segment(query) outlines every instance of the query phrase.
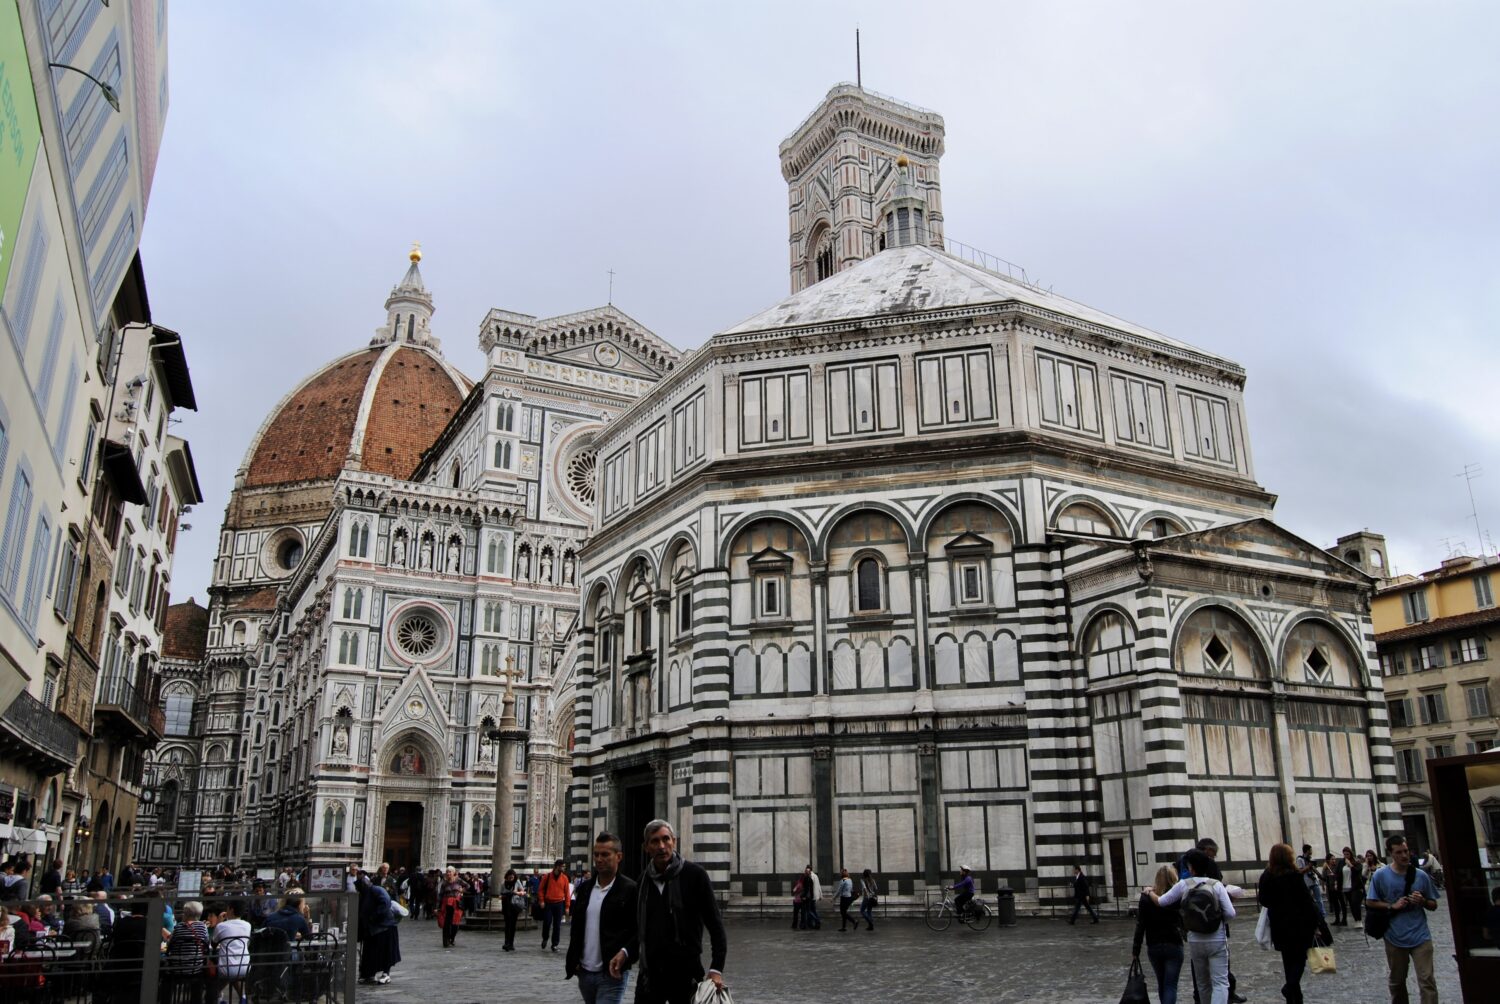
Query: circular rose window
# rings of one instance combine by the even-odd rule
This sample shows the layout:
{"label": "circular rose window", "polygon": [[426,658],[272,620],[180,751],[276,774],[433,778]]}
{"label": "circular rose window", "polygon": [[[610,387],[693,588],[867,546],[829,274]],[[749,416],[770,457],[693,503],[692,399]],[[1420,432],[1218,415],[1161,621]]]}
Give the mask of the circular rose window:
{"label": "circular rose window", "polygon": [[595,481],[597,453],[594,449],[583,449],[578,451],[568,460],[565,474],[567,487],[574,500],[587,510],[592,510],[595,502]]}
{"label": "circular rose window", "polygon": [[421,613],[413,613],[405,617],[396,627],[395,636],[397,645],[406,656],[419,659],[429,655],[439,646],[439,627],[428,615]]}

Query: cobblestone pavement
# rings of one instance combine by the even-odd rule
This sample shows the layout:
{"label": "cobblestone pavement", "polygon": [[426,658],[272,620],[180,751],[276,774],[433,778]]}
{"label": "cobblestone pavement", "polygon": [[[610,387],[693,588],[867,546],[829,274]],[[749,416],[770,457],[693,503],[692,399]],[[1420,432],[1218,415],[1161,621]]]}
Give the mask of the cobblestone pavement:
{"label": "cobblestone pavement", "polygon": [[[840,933],[836,925],[811,932],[794,932],[778,921],[731,920],[726,978],[737,1004],[809,1004],[895,1002],[1047,1002],[1051,1004],[1114,1004],[1123,989],[1133,931],[1132,921],[1106,919],[1097,925],[1068,926],[1063,919],[1022,919],[1018,926],[976,933],[960,927],[934,934],[919,921],[898,920],[880,924],[875,931]],[[477,931],[460,933],[456,950],[443,951],[435,923],[406,921],[400,927],[403,959],[388,986],[360,986],[359,1001],[512,1004],[574,1004],[580,1000],[576,982],[563,980],[563,955],[540,951],[537,931],[518,933],[516,953],[500,952],[501,936]],[[1378,1004],[1387,1000],[1384,952],[1353,929],[1336,928],[1337,974],[1303,977],[1307,1004]],[[1240,990],[1254,1004],[1280,1003],[1280,956],[1255,947],[1248,924],[1235,931],[1231,955]],[[1446,907],[1432,915],[1440,998],[1451,1004],[1461,1001]],[[1193,1001],[1186,969],[1179,987],[1182,1004]],[[1153,1003],[1157,1001],[1154,977],[1142,954]]]}

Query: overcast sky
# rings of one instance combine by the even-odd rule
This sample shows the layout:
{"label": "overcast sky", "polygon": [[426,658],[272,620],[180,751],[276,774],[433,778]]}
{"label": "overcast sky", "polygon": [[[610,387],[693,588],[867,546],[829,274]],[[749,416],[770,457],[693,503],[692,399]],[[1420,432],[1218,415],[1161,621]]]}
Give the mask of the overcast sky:
{"label": "overcast sky", "polygon": [[1500,15],[1486,3],[776,3],[173,3],[169,44],[171,102],[141,252],[156,322],[182,332],[201,409],[177,428],[190,438],[207,501],[193,514],[173,571],[173,598],[205,601],[215,540],[234,473],[263,415],[306,373],[368,341],[417,239],[446,355],[474,378],[482,373],[477,326],[490,306],[547,316],[601,305],[614,268],[616,305],[686,350],[788,294],[786,198],[776,147],[836,82],[854,79],[854,24],[862,26],[864,85],[943,114],[948,131],[942,178],[948,236],[1018,263],[1055,291],[1244,363],[1256,477],[1279,497],[1277,521],[1322,546],[1362,526],[1387,534],[1397,569],[1418,572],[1477,540],[1461,470],[1470,462],[1486,469],[1474,486],[1486,530],[1500,520],[1500,232],[1496,194],[1500,168]]}

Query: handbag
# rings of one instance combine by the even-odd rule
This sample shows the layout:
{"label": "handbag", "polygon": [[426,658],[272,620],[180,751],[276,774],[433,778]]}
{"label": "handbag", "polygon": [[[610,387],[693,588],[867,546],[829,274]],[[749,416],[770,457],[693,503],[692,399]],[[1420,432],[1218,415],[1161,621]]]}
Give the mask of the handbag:
{"label": "handbag", "polygon": [[1270,910],[1264,906],[1260,910],[1253,938],[1262,950],[1270,950],[1274,947],[1270,929]]}
{"label": "handbag", "polygon": [[1333,946],[1324,946],[1316,945],[1308,949],[1308,968],[1314,974],[1336,973],[1336,964]]}
{"label": "handbag", "polygon": [[699,983],[693,999],[693,1004],[734,1004],[727,988],[720,989],[710,980],[706,978]]}
{"label": "handbag", "polygon": [[1151,1004],[1142,967],[1138,958],[1133,958],[1127,974],[1127,981],[1124,992],[1120,1000],[1120,1004]]}

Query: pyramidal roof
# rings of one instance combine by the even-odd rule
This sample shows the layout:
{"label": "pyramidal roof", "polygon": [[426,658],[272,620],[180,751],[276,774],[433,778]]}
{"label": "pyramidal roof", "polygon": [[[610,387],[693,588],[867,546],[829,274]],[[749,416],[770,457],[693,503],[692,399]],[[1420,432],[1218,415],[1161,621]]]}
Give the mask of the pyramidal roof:
{"label": "pyramidal roof", "polygon": [[1237,371],[1240,366],[1226,359],[1080,303],[1009,278],[932,247],[913,245],[886,250],[859,262],[787,298],[722,333],[729,336],[787,328],[815,326],[859,319],[1012,303],[1020,303],[1132,336],[1132,340],[1141,340],[1216,360]]}

